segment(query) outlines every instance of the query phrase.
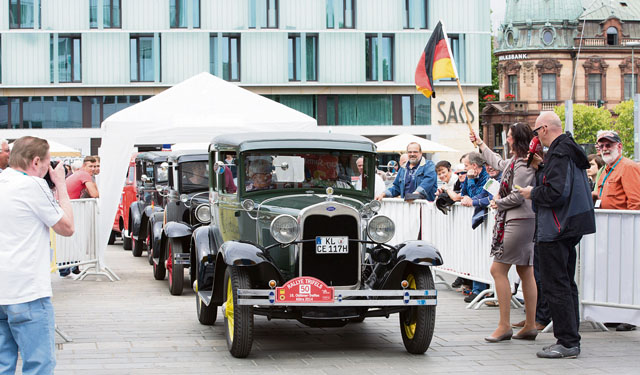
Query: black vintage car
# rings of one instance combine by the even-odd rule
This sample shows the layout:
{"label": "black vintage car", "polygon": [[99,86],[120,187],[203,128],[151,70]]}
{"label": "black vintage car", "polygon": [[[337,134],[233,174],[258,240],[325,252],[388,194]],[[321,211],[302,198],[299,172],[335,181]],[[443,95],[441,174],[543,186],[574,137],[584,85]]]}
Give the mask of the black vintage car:
{"label": "black vintage car", "polygon": [[133,242],[133,256],[137,257],[141,256],[145,245],[145,240],[147,236],[146,230],[148,226],[148,222],[153,213],[161,210],[163,204],[163,200],[158,191],[158,186],[166,186],[168,177],[165,163],[169,154],[168,152],[145,152],[137,155],[135,162],[136,173],[136,191],[137,201],[133,203],[129,206],[128,217],[128,225],[129,231],[123,231],[123,247],[127,250],[131,250]]}
{"label": "black vintage car", "polygon": [[[399,313],[400,330],[405,347],[411,353],[424,353],[429,347],[435,323],[436,292],[430,267],[443,264],[439,252],[425,241],[408,241],[395,246],[387,245],[396,232],[392,220],[378,213],[382,203],[374,200],[375,144],[361,136],[317,133],[247,133],[218,136],[210,146],[210,162],[217,176],[211,188],[212,219],[210,225],[195,229],[192,239],[195,251],[191,266],[195,271],[197,317],[202,324],[214,324],[221,305],[228,348],[234,357],[247,357],[252,347],[254,315],[295,320],[312,327],[337,327],[370,317]],[[358,170],[356,161],[363,158],[362,171]],[[237,179],[233,179],[231,169],[236,167]]]}
{"label": "black vintage car", "polygon": [[[208,201],[209,177],[208,153],[201,151],[182,151],[171,153],[167,160],[168,183],[161,193],[165,199],[164,211],[155,212],[148,223],[149,243],[149,260],[153,267],[153,275],[156,280],[163,280],[168,272],[169,278],[169,290],[172,295],[179,295],[183,292],[184,274],[184,267],[190,267],[190,250],[191,238],[193,230],[203,224],[208,224],[211,218],[210,205]],[[190,280],[196,279],[191,275]]]}

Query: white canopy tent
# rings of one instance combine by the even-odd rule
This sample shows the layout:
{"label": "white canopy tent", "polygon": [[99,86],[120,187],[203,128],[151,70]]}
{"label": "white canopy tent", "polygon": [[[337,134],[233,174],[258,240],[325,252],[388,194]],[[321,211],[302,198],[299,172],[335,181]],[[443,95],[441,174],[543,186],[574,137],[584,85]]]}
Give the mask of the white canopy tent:
{"label": "white canopy tent", "polygon": [[179,142],[209,142],[213,137],[223,133],[269,131],[309,131],[317,128],[316,120],[302,113],[239,87],[207,73],[201,73],[145,101],[114,114],[102,123],[102,144],[99,151],[101,160],[99,216],[100,254],[104,253],[117,208],[119,199],[126,176],[127,167],[135,144],[163,144]]}
{"label": "white canopy tent", "polygon": [[[68,146],[61,143],[50,140],[47,140],[49,147],[50,155],[53,157],[80,157],[82,156],[80,151],[74,148]],[[9,144],[11,150],[13,146],[13,143]]]}
{"label": "white canopy tent", "polygon": [[457,150],[430,140],[413,135],[404,133],[389,138],[376,143],[377,148],[377,152],[405,152],[408,144],[416,141],[421,147],[423,153],[448,152],[457,152]]}

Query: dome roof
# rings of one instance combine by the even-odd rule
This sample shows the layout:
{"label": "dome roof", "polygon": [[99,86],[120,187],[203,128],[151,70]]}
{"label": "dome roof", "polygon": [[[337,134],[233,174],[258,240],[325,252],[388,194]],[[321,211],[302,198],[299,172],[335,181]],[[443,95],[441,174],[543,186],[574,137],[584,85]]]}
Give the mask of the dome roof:
{"label": "dome roof", "polygon": [[547,23],[562,22],[563,20],[576,21],[584,11],[582,1],[580,0],[506,0],[506,10],[503,25],[523,23]]}

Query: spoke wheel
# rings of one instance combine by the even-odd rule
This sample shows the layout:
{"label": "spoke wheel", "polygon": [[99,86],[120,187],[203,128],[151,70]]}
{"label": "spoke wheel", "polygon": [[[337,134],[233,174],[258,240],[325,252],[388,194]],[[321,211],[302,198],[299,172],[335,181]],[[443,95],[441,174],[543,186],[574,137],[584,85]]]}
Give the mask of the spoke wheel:
{"label": "spoke wheel", "polygon": [[[198,283],[196,279],[194,284],[194,288],[195,294],[198,320],[201,324],[206,325],[212,325],[216,322],[217,316],[218,306],[212,302],[207,306],[203,301],[198,291]],[[196,267],[195,278],[197,279],[197,275],[199,275],[200,267],[199,262],[196,262]]]}
{"label": "spoke wheel", "polygon": [[246,270],[241,267],[228,266],[225,273],[224,290],[224,313],[225,331],[228,349],[232,355],[237,358],[242,358],[247,357],[251,350],[253,338],[253,311],[251,306],[237,306],[237,289],[249,289],[251,286],[249,275]]}
{"label": "spoke wheel", "polygon": [[[408,352],[414,354],[423,354],[428,348],[432,339],[435,323],[435,305],[428,305],[424,306],[414,306],[399,314],[400,329],[404,345]],[[406,274],[405,279],[409,284],[408,289],[419,290],[430,289],[434,289],[434,283],[432,274],[428,268],[418,268]]]}
{"label": "spoke wheel", "polygon": [[180,241],[175,241],[171,239],[168,239],[167,268],[166,266],[169,276],[169,290],[172,295],[181,295],[183,290],[184,278],[184,265],[180,264],[174,264],[173,259],[174,252],[181,253],[181,245]]}

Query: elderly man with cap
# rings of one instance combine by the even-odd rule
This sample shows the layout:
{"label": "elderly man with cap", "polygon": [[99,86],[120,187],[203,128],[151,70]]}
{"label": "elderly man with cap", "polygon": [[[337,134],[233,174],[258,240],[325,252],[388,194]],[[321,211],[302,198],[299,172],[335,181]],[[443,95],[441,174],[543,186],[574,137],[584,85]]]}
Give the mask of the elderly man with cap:
{"label": "elderly man with cap", "polygon": [[9,164],[10,150],[8,143],[5,139],[0,139],[0,173],[5,169],[7,168]]}
{"label": "elderly man with cap", "polygon": [[598,133],[597,141],[596,145],[606,165],[596,184],[596,188],[593,194],[597,200],[596,203],[596,208],[609,209],[640,210],[640,165],[627,158],[622,156],[623,145],[619,135],[613,131],[603,131]]}

